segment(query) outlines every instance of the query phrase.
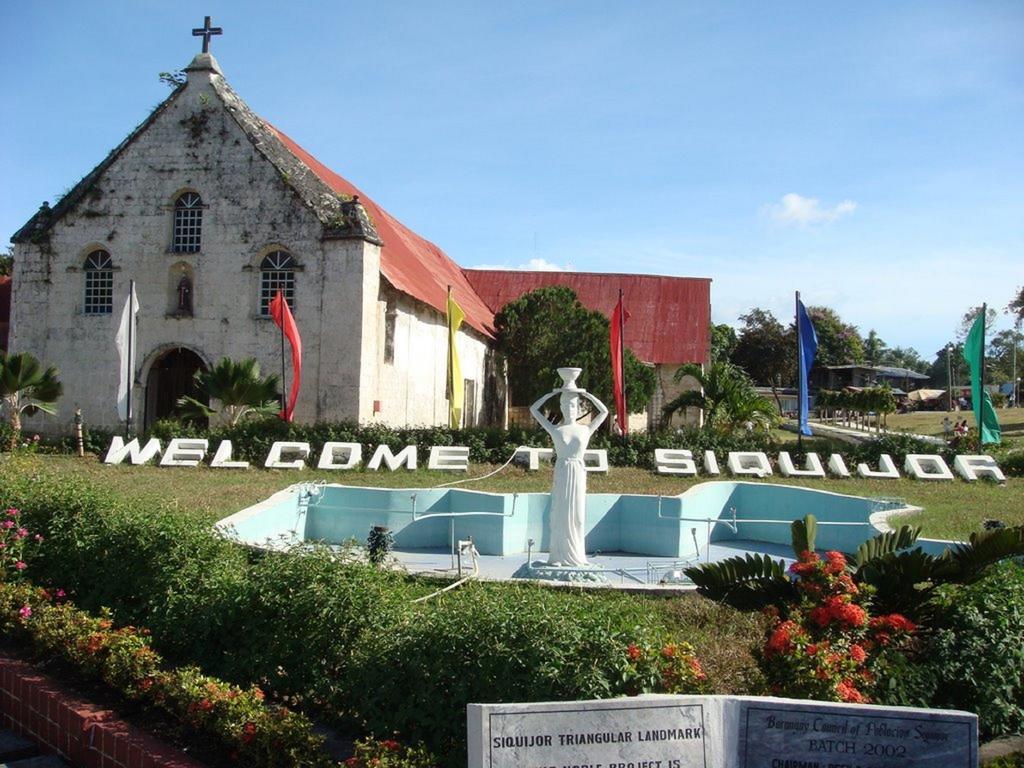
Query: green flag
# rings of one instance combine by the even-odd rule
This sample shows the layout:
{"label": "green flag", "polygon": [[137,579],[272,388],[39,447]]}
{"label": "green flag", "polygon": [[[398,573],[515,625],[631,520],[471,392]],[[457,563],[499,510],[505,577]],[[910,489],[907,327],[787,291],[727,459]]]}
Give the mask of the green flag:
{"label": "green flag", "polygon": [[1001,442],[1001,432],[996,413],[989,395],[983,386],[984,370],[985,324],[986,307],[984,305],[979,316],[971,328],[964,345],[963,354],[971,373],[972,402],[974,414],[982,445]]}

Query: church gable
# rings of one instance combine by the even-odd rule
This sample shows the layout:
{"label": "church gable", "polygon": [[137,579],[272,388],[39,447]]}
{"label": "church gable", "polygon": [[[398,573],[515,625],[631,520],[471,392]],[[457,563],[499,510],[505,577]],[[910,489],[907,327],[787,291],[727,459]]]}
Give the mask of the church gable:
{"label": "church gable", "polygon": [[[379,244],[379,238],[367,214],[353,197],[336,194],[282,144],[273,129],[259,119],[226,83],[215,60],[208,54],[199,54],[186,70],[190,80],[178,88],[102,161],[51,208],[45,205],[12,238],[13,243],[47,243],[59,222],[74,226],[77,220],[128,216],[135,207],[144,215],[144,206],[172,207],[179,194],[199,186],[199,180],[216,178],[221,192],[231,194],[235,208],[266,208],[267,183],[274,180],[279,191],[300,203],[321,239],[357,238]],[[264,176],[264,190],[253,194],[253,176]],[[286,212],[285,226],[302,212]],[[267,221],[268,210],[257,210],[259,221]],[[262,161],[272,173],[255,167]],[[249,230],[240,229],[241,241]]]}

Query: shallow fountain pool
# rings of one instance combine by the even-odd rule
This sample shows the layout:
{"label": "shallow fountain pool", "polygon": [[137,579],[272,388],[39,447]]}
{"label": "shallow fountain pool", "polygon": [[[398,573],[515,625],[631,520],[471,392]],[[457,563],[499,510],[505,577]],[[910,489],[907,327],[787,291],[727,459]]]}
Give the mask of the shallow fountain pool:
{"label": "shallow fountain pool", "polygon": [[[900,500],[861,497],[801,487],[754,482],[718,481],[699,484],[676,496],[593,494],[587,495],[586,548],[596,562],[613,571],[630,571],[632,581],[651,581],[651,574],[694,562],[719,559],[744,552],[763,552],[774,555],[789,554],[790,523],[812,513],[818,520],[817,547],[852,552],[861,542],[884,529],[887,517],[917,510]],[[340,544],[353,539],[364,543],[372,526],[386,526],[393,533],[396,555],[410,570],[445,570],[457,541],[471,539],[481,557],[481,575],[507,579],[531,555],[547,552],[549,495],[545,493],[502,494],[460,489],[387,489],[304,483],[287,488],[265,500],[218,522],[217,526],[233,538],[251,546],[275,548],[310,542]],[[924,550],[939,554],[950,542],[918,540]]]}

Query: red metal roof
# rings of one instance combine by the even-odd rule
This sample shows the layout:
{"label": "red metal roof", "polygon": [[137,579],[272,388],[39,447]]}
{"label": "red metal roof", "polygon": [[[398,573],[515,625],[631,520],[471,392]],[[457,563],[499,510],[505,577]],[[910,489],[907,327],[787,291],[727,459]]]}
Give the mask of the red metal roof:
{"label": "red metal roof", "polygon": [[702,363],[707,360],[709,348],[710,300],[710,279],[646,275],[542,271],[484,270],[468,269],[463,271],[472,286],[495,314],[510,301],[533,289],[553,285],[563,285],[573,289],[584,306],[610,317],[622,288],[624,304],[631,317],[625,324],[624,344],[643,362],[669,364]]}
{"label": "red metal roof", "polygon": [[383,242],[381,250],[381,270],[386,279],[397,289],[445,313],[447,304],[447,289],[450,284],[455,300],[464,311],[467,323],[487,336],[493,336],[493,313],[473,289],[461,269],[438,247],[410,230],[349,182],[322,164],[282,132],[268,123],[269,127],[285,145],[296,156],[336,193],[346,195],[358,195],[360,201],[369,214]]}

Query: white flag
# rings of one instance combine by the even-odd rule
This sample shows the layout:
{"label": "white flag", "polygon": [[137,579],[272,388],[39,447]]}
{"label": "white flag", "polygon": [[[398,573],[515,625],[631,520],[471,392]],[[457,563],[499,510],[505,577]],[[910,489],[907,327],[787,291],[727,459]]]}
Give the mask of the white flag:
{"label": "white flag", "polygon": [[117,396],[117,408],[119,419],[123,421],[130,419],[132,415],[129,409],[129,388],[134,377],[137,342],[136,321],[139,305],[132,280],[129,295],[126,299],[115,337],[115,345],[117,350],[119,362],[119,374]]}

